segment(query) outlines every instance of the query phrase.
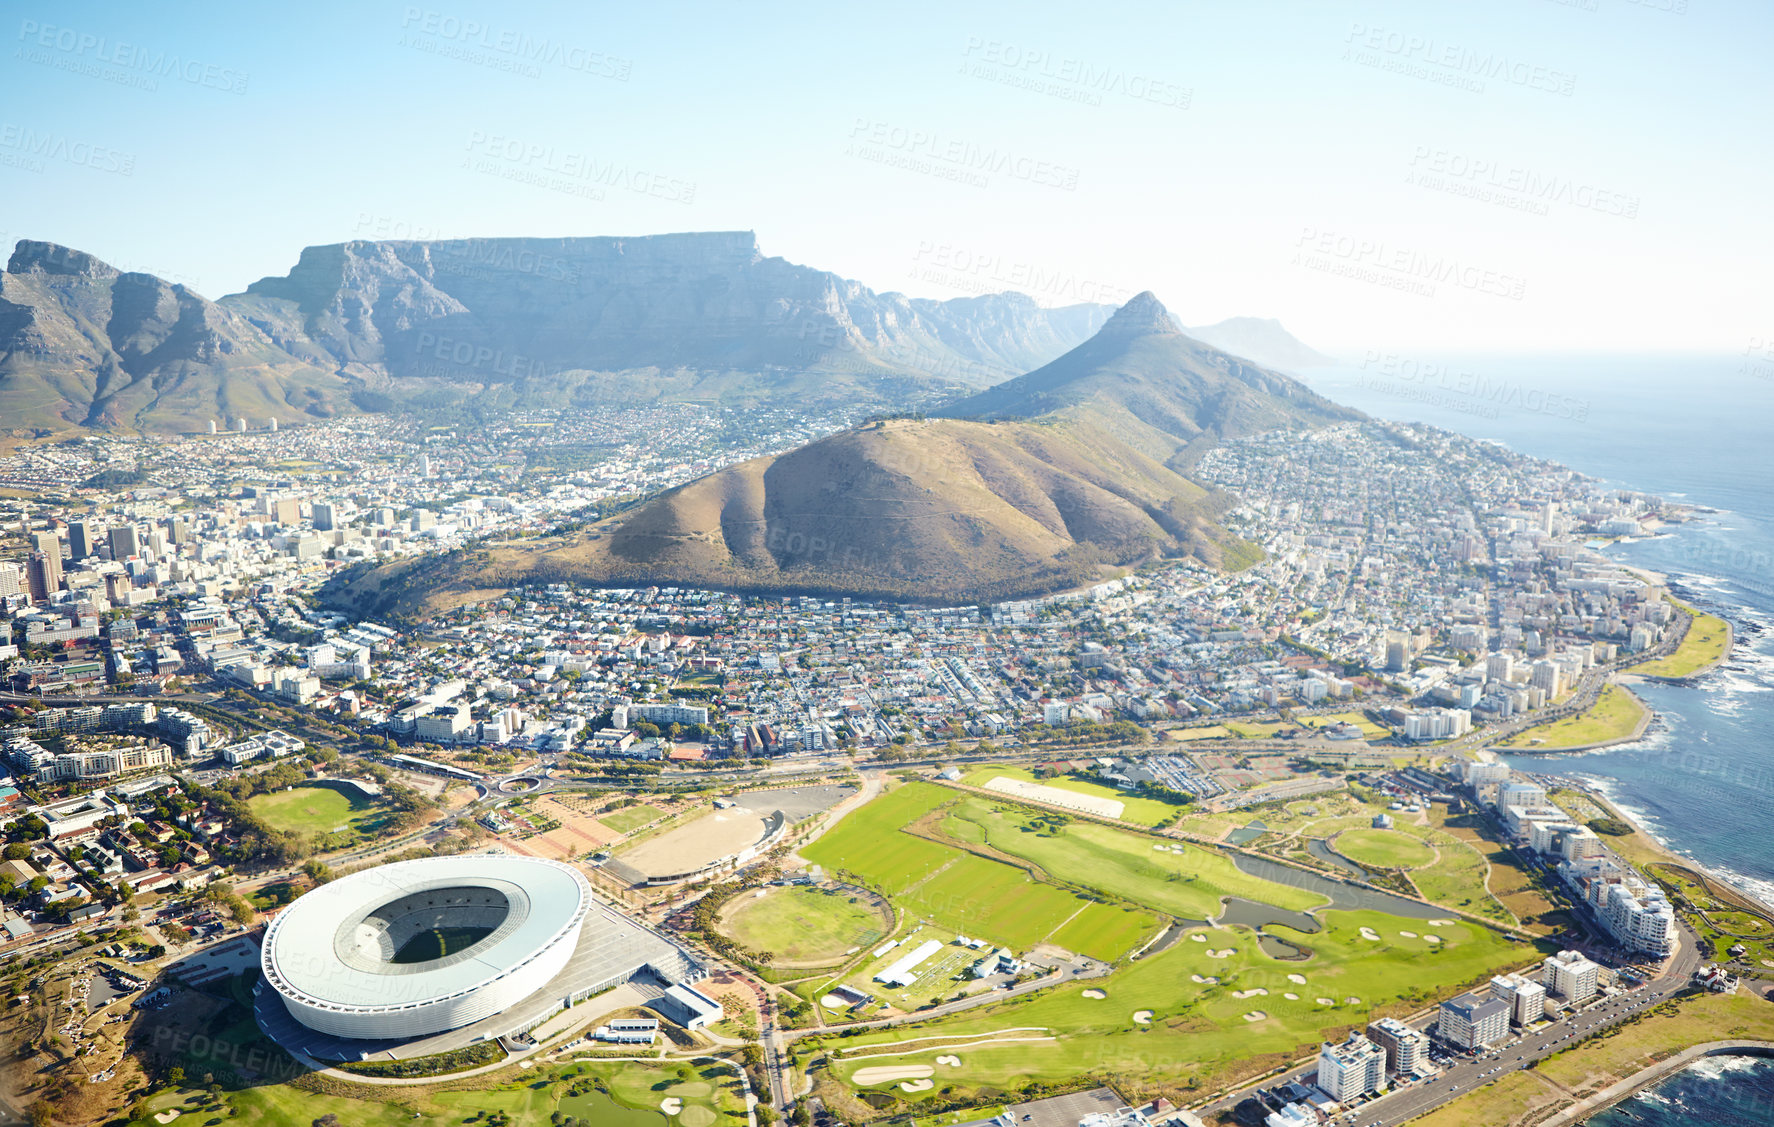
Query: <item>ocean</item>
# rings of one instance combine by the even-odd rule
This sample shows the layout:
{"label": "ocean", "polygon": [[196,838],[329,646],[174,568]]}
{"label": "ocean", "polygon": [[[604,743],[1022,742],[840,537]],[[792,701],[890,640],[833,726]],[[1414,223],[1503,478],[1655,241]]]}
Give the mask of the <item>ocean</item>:
{"label": "ocean", "polygon": [[1704,1059],[1585,1121],[1588,1127],[1765,1127],[1774,1121],[1774,1059],[1751,1056],[1721,1056]]}
{"label": "ocean", "polygon": [[1673,851],[1689,856],[1770,905],[1774,905],[1774,666],[1774,360],[1749,356],[1402,356],[1369,354],[1356,362],[1306,371],[1304,381],[1324,395],[1382,418],[1423,422],[1558,462],[1614,485],[1716,510],[1658,534],[1605,550],[1624,562],[1663,573],[1693,602],[1732,621],[1737,640],[1727,665],[1689,685],[1644,684],[1633,687],[1659,717],[1641,741],[1594,752],[1507,758],[1517,768],[1584,776]]}

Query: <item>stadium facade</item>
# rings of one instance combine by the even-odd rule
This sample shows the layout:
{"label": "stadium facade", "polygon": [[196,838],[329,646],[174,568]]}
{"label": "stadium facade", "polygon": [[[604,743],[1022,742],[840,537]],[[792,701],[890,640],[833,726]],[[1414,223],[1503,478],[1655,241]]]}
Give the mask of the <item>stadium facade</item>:
{"label": "stadium facade", "polygon": [[476,854],[416,859],[373,868],[312,889],[283,910],[266,929],[261,954],[263,981],[300,1029],[279,1039],[289,1048],[337,1059],[358,1054],[336,1040],[387,1049],[390,1043],[418,1041],[457,1031],[462,1042],[500,1037],[531,1028],[561,1007],[638,977],[651,977],[664,985],[700,979],[703,970],[678,945],[601,904],[578,869],[555,861],[503,854]]}

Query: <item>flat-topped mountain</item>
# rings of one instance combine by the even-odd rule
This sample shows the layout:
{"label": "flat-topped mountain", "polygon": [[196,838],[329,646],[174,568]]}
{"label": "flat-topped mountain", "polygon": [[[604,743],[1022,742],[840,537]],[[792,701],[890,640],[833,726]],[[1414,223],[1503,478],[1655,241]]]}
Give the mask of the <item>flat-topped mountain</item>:
{"label": "flat-topped mountain", "polygon": [[419,242],[359,241],[306,248],[291,271],[214,302],[144,274],[124,274],[82,252],[45,243],[21,242],[0,282],[0,416],[18,426],[200,430],[210,418],[324,416],[343,411],[470,404],[473,410],[682,399],[717,402],[902,407],[985,386],[1050,359],[1091,335],[1111,311],[1095,304],[1045,310],[1023,294],[1001,294],[933,301],[877,292],[837,275],[764,255],[749,231],[621,238],[477,239]]}
{"label": "flat-topped mountain", "polygon": [[1148,290],[1129,301],[1091,339],[1039,369],[942,407],[938,414],[958,418],[1006,419],[1056,415],[1094,424],[1161,462],[1184,468],[1214,440],[1286,426],[1314,426],[1364,417],[1311,391],[1299,381],[1211,347],[1182,333],[1168,310]]}

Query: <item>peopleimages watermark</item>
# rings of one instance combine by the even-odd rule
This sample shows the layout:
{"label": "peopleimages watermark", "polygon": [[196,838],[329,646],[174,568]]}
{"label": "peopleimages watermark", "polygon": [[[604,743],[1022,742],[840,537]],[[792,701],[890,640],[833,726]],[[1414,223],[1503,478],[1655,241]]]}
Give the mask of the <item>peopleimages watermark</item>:
{"label": "peopleimages watermark", "polygon": [[1476,158],[1451,150],[1420,144],[1413,148],[1406,177],[1406,183],[1529,214],[1548,215],[1553,204],[1629,219],[1636,219],[1640,203],[1639,195],[1607,189],[1588,182],[1486,158]]}
{"label": "peopleimages watermark", "polygon": [[353,228],[354,232],[371,241],[418,241],[427,242],[451,238],[441,227],[422,224],[404,218],[381,213],[360,212]]}
{"label": "peopleimages watermark", "polygon": [[566,370],[536,358],[512,353],[483,344],[422,330],[415,338],[415,353],[423,359],[439,362],[419,365],[423,371],[436,376],[460,376],[469,373],[506,379],[526,379],[558,376]]}
{"label": "peopleimages watermark", "polygon": [[1027,155],[1009,147],[987,146],[968,140],[861,116],[854,121],[844,155],[983,188],[989,186],[991,175],[1067,191],[1076,190],[1079,169]]}
{"label": "peopleimages watermark", "polygon": [[39,173],[45,171],[48,162],[54,161],[119,175],[133,175],[136,159],[134,154],[53,132],[42,132],[12,123],[0,123],[0,164]]}
{"label": "peopleimages watermark", "polygon": [[1128,287],[1104,283],[1078,274],[962,246],[925,240],[919,243],[908,278],[972,294],[996,293],[1009,289],[1071,303],[1123,304],[1138,292]]}
{"label": "peopleimages watermark", "polygon": [[1293,264],[1419,296],[1434,297],[1438,286],[1446,285],[1476,293],[1513,300],[1523,299],[1526,281],[1516,276],[1465,262],[1451,255],[1434,254],[1373,239],[1306,226],[1296,241]]}
{"label": "peopleimages watermark", "polygon": [[238,95],[246,93],[250,76],[245,71],[82,30],[22,19],[17,39],[21,45],[14,53],[14,58],[102,80],[151,91],[157,90],[161,80],[171,80]]}
{"label": "peopleimages watermark", "polygon": [[1101,106],[1105,95],[1113,95],[1166,108],[1188,109],[1193,98],[1193,89],[1116,66],[1099,66],[1084,60],[999,40],[969,36],[964,47],[961,74],[1073,103]]}
{"label": "peopleimages watermark", "polygon": [[432,9],[408,6],[403,13],[399,46],[527,77],[540,77],[544,65],[590,76],[626,82],[630,76],[632,61],[578,44],[510,28],[503,28]]}
{"label": "peopleimages watermark", "polygon": [[1747,374],[1763,379],[1774,379],[1774,338],[1757,336],[1750,338],[1744,351],[1744,360],[1740,369],[1741,374]]}
{"label": "peopleimages watermark", "polygon": [[1489,80],[1568,97],[1574,93],[1575,75],[1492,51],[1481,51],[1420,34],[1392,30],[1355,22],[1346,36],[1343,58],[1361,65],[1475,93],[1485,92]]}
{"label": "peopleimages watermark", "polygon": [[[1583,422],[1587,420],[1591,401],[1523,385],[1517,381],[1491,377],[1459,366],[1423,361],[1394,353],[1368,349],[1358,367],[1401,383],[1390,385],[1376,379],[1365,385],[1372,389],[1417,399],[1495,419],[1504,410],[1541,414]],[[1464,398],[1464,404],[1442,393]],[[1484,411],[1469,411],[1468,407],[1483,407]]]}
{"label": "peopleimages watermark", "polygon": [[477,172],[600,201],[606,198],[606,189],[623,190],[665,201],[688,205],[694,202],[697,186],[694,181],[599,158],[595,155],[566,150],[513,137],[476,131],[469,138],[464,166]]}

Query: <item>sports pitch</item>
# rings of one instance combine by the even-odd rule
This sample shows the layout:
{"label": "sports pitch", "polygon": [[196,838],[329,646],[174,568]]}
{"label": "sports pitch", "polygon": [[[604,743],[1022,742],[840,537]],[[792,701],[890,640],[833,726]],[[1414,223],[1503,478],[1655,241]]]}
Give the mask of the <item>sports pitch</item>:
{"label": "sports pitch", "polygon": [[1335,847],[1337,851],[1359,863],[1378,868],[1416,868],[1432,864],[1436,858],[1435,850],[1415,836],[1394,830],[1369,828],[1346,830],[1336,838]]}
{"label": "sports pitch", "polygon": [[383,808],[354,790],[322,784],[301,784],[285,790],[252,796],[247,805],[257,816],[274,828],[300,834],[325,834],[340,829],[368,832],[379,816]]}
{"label": "sports pitch", "polygon": [[814,966],[836,961],[853,949],[879,943],[893,922],[890,915],[871,897],[845,887],[797,885],[765,889],[762,897],[746,893],[724,912],[721,927],[727,934],[751,951],[773,953],[777,965],[797,964]]}

